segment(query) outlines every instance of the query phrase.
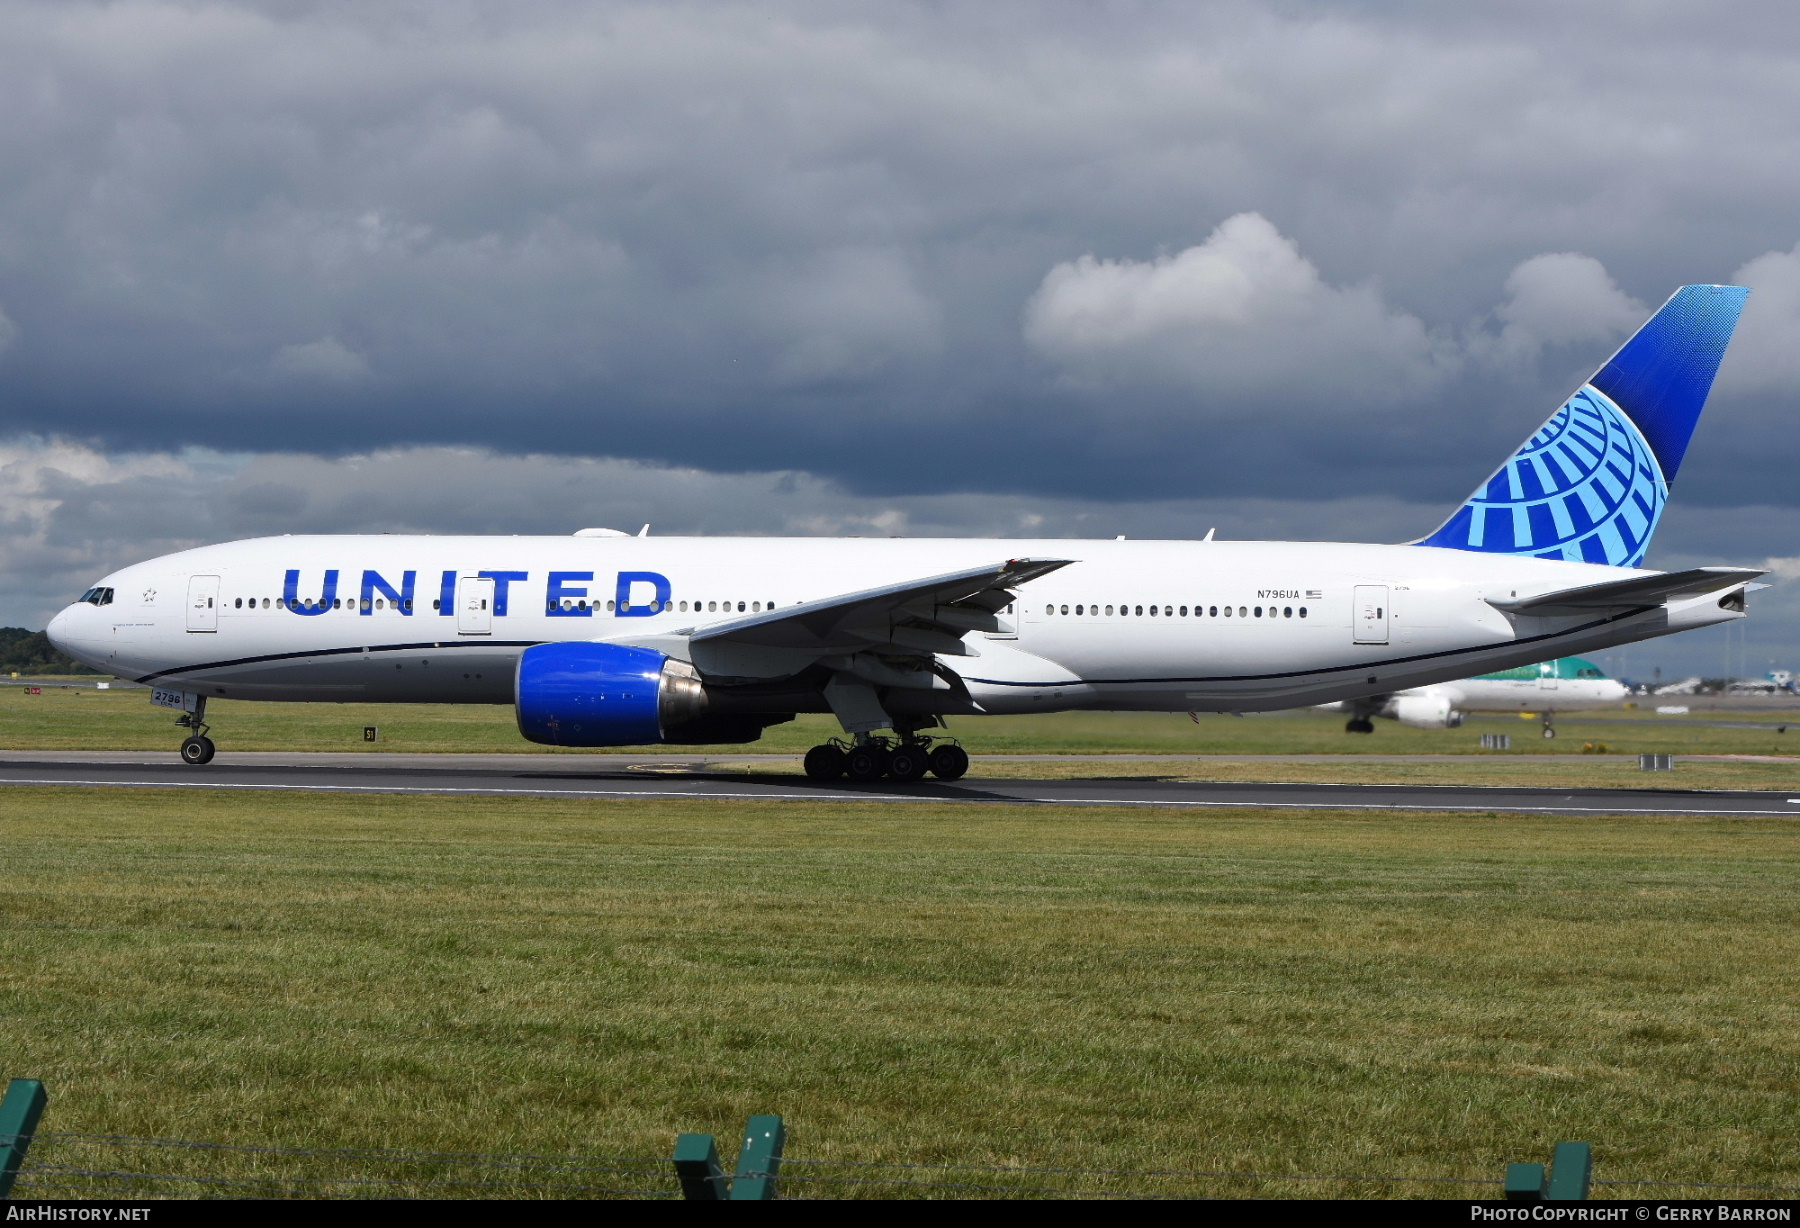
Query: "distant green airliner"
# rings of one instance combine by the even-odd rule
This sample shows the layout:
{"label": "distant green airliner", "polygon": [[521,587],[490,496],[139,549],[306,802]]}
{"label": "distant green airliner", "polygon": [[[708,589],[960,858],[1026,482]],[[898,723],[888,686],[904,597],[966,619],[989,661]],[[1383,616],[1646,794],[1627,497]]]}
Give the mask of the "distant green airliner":
{"label": "distant green airliner", "polygon": [[1372,717],[1380,716],[1420,728],[1453,728],[1461,724],[1465,713],[1534,713],[1543,717],[1543,737],[1555,737],[1553,721],[1555,714],[1614,706],[1627,695],[1626,687],[1588,660],[1575,656],[1481,675],[1471,678],[1403,690],[1327,707],[1349,712],[1348,733],[1373,733]]}

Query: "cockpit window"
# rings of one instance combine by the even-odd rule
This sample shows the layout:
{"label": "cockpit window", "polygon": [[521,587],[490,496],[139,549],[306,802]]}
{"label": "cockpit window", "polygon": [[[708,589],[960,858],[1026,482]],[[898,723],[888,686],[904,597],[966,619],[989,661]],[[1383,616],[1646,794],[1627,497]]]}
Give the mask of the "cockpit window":
{"label": "cockpit window", "polygon": [[89,589],[78,599],[78,603],[86,603],[98,606],[104,606],[113,603],[114,589],[105,587],[95,587]]}

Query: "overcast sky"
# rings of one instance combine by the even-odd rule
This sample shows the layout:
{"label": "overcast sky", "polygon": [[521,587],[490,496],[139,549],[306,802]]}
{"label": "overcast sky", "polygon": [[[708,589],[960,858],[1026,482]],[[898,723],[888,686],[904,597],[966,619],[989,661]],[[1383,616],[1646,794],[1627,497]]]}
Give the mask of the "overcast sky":
{"label": "overcast sky", "polygon": [[[1200,535],[1404,540],[1427,532],[1678,284],[1737,280],[1755,289],[1649,561],[1763,563],[1800,569],[1800,26],[1789,3],[1191,4],[825,3],[85,3],[0,3],[0,622],[36,625],[105,568],[206,539],[305,530],[565,532],[595,523],[657,531]],[[1799,583],[1760,596],[1745,665],[1800,664]],[[1718,632],[1634,654],[1632,667],[1723,668]]]}

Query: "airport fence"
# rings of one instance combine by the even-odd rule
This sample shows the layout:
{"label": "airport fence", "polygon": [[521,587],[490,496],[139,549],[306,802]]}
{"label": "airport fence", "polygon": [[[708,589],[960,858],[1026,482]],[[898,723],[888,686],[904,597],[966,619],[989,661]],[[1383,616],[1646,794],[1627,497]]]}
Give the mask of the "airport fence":
{"label": "airport fence", "polygon": [[47,1100],[36,1080],[13,1080],[0,1107],[0,1200],[279,1199],[639,1199],[733,1200],[814,1199],[1072,1199],[1413,1198],[1563,1202],[1602,1196],[1636,1200],[1793,1198],[1800,1187],[1593,1179],[1592,1149],[1585,1143],[1558,1143],[1549,1163],[1514,1163],[1492,1178],[1365,1173],[1323,1174],[1280,1172],[934,1163],[786,1155],[786,1127],[779,1115],[752,1116],[738,1142],[735,1164],[728,1170],[713,1134],[682,1134],[670,1155],[556,1155],[290,1147],[38,1130]]}

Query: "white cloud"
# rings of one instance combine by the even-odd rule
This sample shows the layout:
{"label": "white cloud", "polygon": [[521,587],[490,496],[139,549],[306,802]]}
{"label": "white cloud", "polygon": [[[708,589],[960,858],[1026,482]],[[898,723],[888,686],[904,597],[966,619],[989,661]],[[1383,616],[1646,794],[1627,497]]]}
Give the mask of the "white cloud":
{"label": "white cloud", "polygon": [[368,364],[361,356],[333,337],[325,337],[309,343],[284,345],[275,352],[270,365],[277,373],[333,383],[345,383],[359,380],[369,374]]}
{"label": "white cloud", "polygon": [[1790,251],[1770,251],[1745,264],[1733,276],[1733,283],[1749,286],[1752,291],[1720,372],[1719,385],[1722,390],[1800,394],[1800,243]]}
{"label": "white cloud", "polygon": [[1146,261],[1085,256],[1053,267],[1025,309],[1025,337],[1041,352],[1087,378],[1121,381],[1166,380],[1217,395],[1265,398],[1330,390],[1331,399],[1308,408],[1352,407],[1373,398],[1403,401],[1445,375],[1444,356],[1418,317],[1388,308],[1374,285],[1330,286],[1292,240],[1256,212],[1227,218],[1202,244]]}
{"label": "white cloud", "polygon": [[1508,297],[1495,311],[1502,323],[1501,344],[1513,360],[1532,360],[1544,346],[1569,343],[1617,341],[1634,330],[1648,318],[1651,310],[1622,291],[1599,260],[1576,252],[1539,254],[1519,264],[1510,274],[1504,287]]}
{"label": "white cloud", "polygon": [[[122,552],[159,553],[192,544],[186,537],[159,533],[155,516],[145,518],[134,509],[113,520],[94,500],[128,488],[154,488],[166,507],[182,502],[170,494],[195,478],[194,467],[169,454],[110,457],[87,447],[66,442],[24,439],[0,446],[0,617],[41,628],[50,613],[85,588],[95,574],[116,564]],[[89,512],[111,522],[97,529],[86,520]],[[189,528],[205,526],[204,513]]]}

